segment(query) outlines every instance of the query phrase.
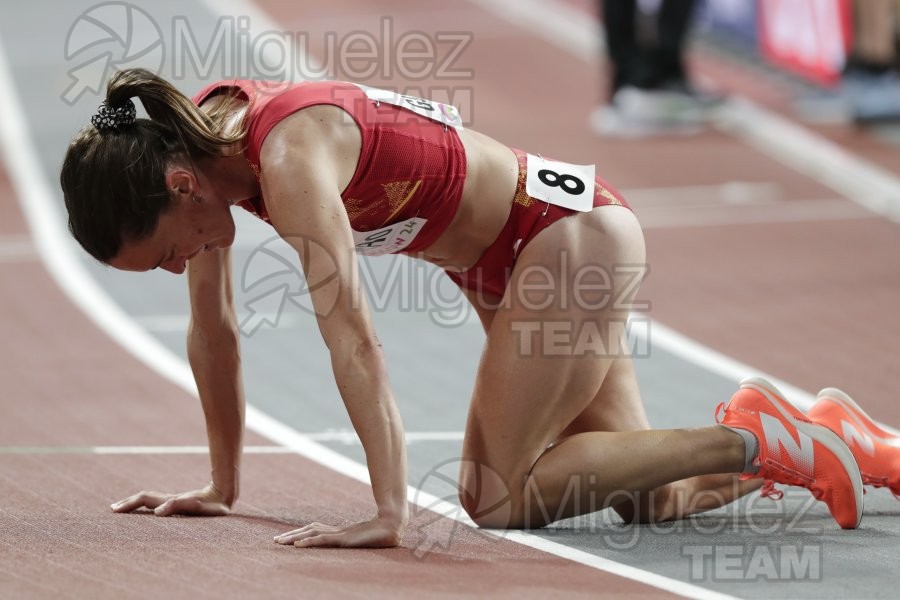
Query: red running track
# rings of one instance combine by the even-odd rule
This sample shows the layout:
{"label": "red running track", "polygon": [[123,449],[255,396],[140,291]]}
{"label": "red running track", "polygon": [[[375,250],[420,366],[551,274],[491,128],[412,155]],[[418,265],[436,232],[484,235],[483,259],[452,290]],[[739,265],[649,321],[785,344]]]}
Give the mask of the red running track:
{"label": "red running track", "polygon": [[[321,518],[329,507],[340,506],[339,516],[348,523],[370,518],[374,507],[368,487],[297,455],[250,454],[244,457],[242,495],[232,516],[224,518],[155,517],[150,513],[124,515],[111,512],[109,504],[139,490],[186,491],[208,482],[208,458],[203,455],[97,455],[83,451],[94,446],[178,446],[206,444],[200,402],[161,378],[112,342],[71,305],[45,271],[33,247],[5,173],[0,169],[0,245],[5,251],[0,264],[0,314],[4,315],[0,371],[4,387],[0,407],[0,598],[88,597],[97,599],[130,597],[203,598],[367,598],[487,596],[507,598],[659,596],[662,591],[460,525],[454,521],[417,508],[401,547],[387,550],[296,549],[275,544],[272,536]],[[266,445],[266,440],[248,432],[246,445]],[[418,548],[436,541],[445,543],[419,557]]]}

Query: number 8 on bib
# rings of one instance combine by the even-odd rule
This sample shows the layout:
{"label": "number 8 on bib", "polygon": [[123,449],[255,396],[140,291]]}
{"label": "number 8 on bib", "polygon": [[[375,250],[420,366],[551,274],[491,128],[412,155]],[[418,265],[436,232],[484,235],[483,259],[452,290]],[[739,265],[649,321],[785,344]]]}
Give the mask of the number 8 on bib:
{"label": "number 8 on bib", "polygon": [[534,198],[559,206],[583,212],[591,211],[593,207],[595,176],[595,165],[577,165],[549,160],[528,153],[527,160],[526,194]]}

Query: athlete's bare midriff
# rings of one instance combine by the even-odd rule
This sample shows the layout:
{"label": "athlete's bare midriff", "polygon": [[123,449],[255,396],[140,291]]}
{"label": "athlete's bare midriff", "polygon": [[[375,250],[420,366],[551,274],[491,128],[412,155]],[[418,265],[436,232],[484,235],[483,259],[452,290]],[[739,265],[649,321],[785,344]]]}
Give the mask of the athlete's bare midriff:
{"label": "athlete's bare midriff", "polygon": [[467,129],[459,132],[466,153],[467,165],[467,174],[459,207],[451,223],[438,239],[426,249],[413,255],[443,267],[464,270],[470,268],[499,235],[508,219],[518,179],[518,164],[515,154],[506,146],[483,134]]}

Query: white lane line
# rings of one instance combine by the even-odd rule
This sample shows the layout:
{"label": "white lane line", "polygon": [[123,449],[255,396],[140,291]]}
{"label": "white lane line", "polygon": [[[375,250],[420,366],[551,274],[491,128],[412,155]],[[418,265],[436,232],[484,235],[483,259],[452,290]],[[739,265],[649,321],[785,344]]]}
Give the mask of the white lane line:
{"label": "white lane line", "polygon": [[[44,175],[33,140],[26,128],[27,116],[13,87],[15,82],[3,43],[0,39],[0,134],[0,143],[16,195],[47,269],[64,293],[101,330],[153,370],[196,397],[197,390],[189,365],[132,321],[92,278],[77,257],[79,250],[64,227],[47,179]],[[293,450],[314,462],[367,485],[371,485],[366,466],[320,444],[248,404],[246,408],[246,427],[268,439]],[[524,532],[518,532],[513,541],[607,572],[676,594],[689,597],[722,599],[731,597],[690,584],[578,551]],[[237,0],[221,1],[203,0],[213,14],[248,15],[255,31],[279,31],[276,24],[252,4]],[[408,485],[408,499],[421,509],[434,511],[472,527],[477,527],[458,507]],[[276,51],[270,43],[264,47]]]}
{"label": "white lane line", "polygon": [[632,205],[638,204],[644,207],[690,207],[764,205],[783,203],[785,199],[783,187],[776,182],[752,182],[730,181],[723,183],[715,184],[642,188],[624,188],[620,190]]}
{"label": "white lane line", "polygon": [[[0,455],[10,454],[19,455],[89,454],[104,455],[208,455],[208,446],[201,446],[196,446],[58,446],[41,446],[37,447],[21,446],[0,447]],[[244,446],[244,454],[295,454],[291,449],[281,446]]]}
{"label": "white lane line", "polygon": [[[457,441],[462,441],[464,437],[464,432],[460,431],[406,431],[405,438],[407,443]],[[338,443],[359,445],[360,441],[357,434],[354,430],[339,429],[322,432],[302,434],[310,439],[321,442],[334,442]]]}
{"label": "white lane line", "polygon": [[661,207],[645,208],[637,203],[630,203],[639,218],[643,229],[661,229],[685,227],[704,227],[728,225],[746,225],[792,223],[815,223],[819,222],[876,219],[881,217],[845,199],[817,200],[781,202],[776,204],[736,206],[677,207],[665,208]]}
{"label": "white lane line", "polygon": [[[848,199],[876,213],[895,221],[900,221],[900,177],[881,167],[849,152],[824,137],[769,111],[745,98],[736,97],[729,100],[721,111],[715,125],[799,172],[834,190]],[[605,39],[596,19],[559,0],[468,0],[483,9],[517,25],[550,43],[589,63],[596,62]]]}
{"label": "white lane line", "polygon": [[[208,454],[208,445],[173,445],[159,446],[152,446],[0,446],[0,455],[7,454],[80,454],[125,455],[142,454],[153,455]],[[360,445],[361,443],[355,431],[349,430],[336,430],[332,431],[310,433],[298,432],[309,439],[323,443],[339,443],[347,445]],[[464,432],[405,432],[407,444],[427,442],[463,441]],[[273,446],[245,446],[243,450],[245,454],[297,454],[293,449],[283,446],[271,445]]]}
{"label": "white lane line", "polygon": [[851,153],[825,138],[803,127],[769,111],[744,98],[731,98],[721,111],[717,123],[719,128],[732,134],[786,165],[832,189],[854,202],[893,221],[900,221],[900,178],[886,169]]}
{"label": "white lane line", "polygon": [[879,218],[876,214],[844,198],[787,199],[781,185],[771,182],[749,182],[733,181],[719,184],[646,188],[626,188],[621,190],[638,216],[644,229],[654,229],[732,225],[807,222],[868,219]]}
{"label": "white lane line", "polygon": [[[785,397],[803,411],[809,410],[817,400],[814,395],[775,376],[763,372],[700,343],[695,341],[680,333],[653,320],[649,328],[651,347],[665,350],[726,379],[737,381],[750,376],[762,376],[778,387]],[[879,426],[895,435],[900,435],[900,430],[879,422]],[[637,335],[642,335],[645,330],[636,327]]]}
{"label": "white lane line", "polygon": [[[190,314],[153,314],[134,317],[135,321],[145,330],[160,333],[182,333],[187,331],[190,318]],[[262,322],[277,323],[277,326],[271,326],[274,330],[299,326],[310,326],[310,316],[298,311],[285,310],[279,313],[261,311],[252,314]],[[237,313],[238,322],[242,323],[251,313]]]}

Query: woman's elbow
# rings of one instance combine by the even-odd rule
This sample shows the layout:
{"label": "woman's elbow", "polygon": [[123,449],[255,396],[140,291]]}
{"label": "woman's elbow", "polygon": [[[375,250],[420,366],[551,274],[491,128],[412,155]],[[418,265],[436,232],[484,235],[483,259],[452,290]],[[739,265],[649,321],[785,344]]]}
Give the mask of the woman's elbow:
{"label": "woman's elbow", "polygon": [[210,321],[202,321],[195,319],[190,320],[187,334],[189,347],[202,347],[239,346],[240,330],[234,320],[226,317],[220,320]]}

